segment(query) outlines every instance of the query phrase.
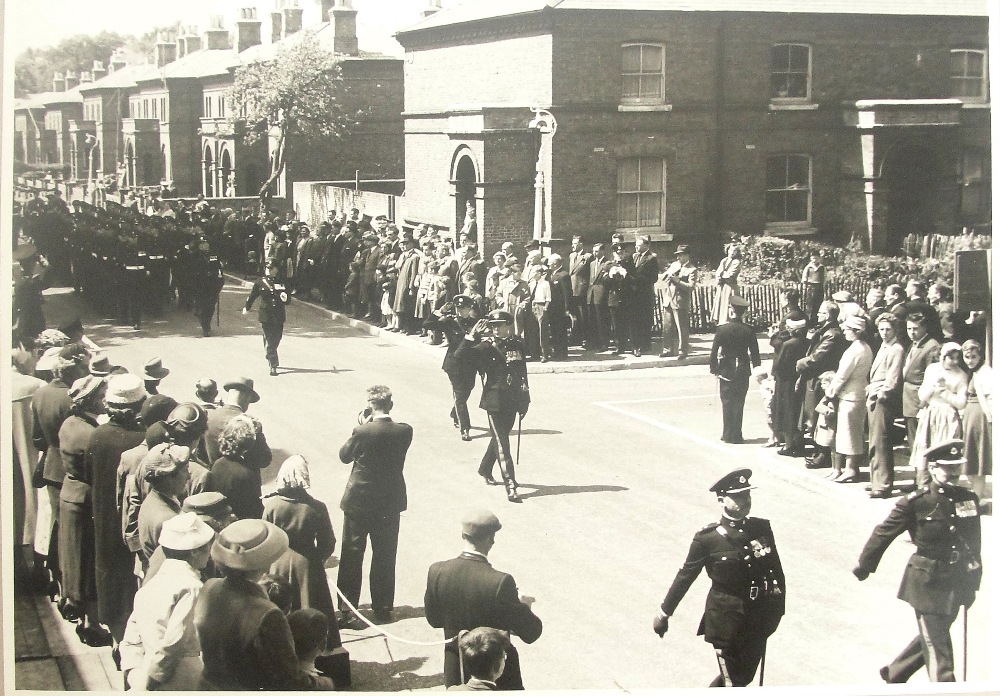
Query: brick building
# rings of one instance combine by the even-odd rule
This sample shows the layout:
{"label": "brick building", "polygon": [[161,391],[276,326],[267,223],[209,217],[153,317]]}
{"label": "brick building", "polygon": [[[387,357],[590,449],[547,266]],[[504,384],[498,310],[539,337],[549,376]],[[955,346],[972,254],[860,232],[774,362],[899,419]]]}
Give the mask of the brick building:
{"label": "brick building", "polygon": [[[605,241],[613,231],[650,233],[654,240],[691,243],[707,252],[719,249],[723,231],[803,236],[843,243],[853,234],[867,240],[875,252],[896,252],[905,233],[951,232],[967,225],[989,225],[990,120],[987,63],[987,3],[983,0],[869,0],[703,0],[513,0],[505,3],[470,2],[434,13],[396,37],[405,49],[406,190],[409,220],[454,228],[461,224],[467,199],[474,202],[485,249],[532,236],[537,160],[543,186],[542,237],[568,239],[573,233]],[[535,105],[549,110],[557,121],[557,133],[548,136],[531,126]]]}
{"label": "brick building", "polygon": [[[54,74],[52,91],[31,95],[15,102],[15,143],[14,156],[16,160],[32,165],[70,166],[72,149],[71,142],[71,126],[83,119],[83,98],[79,88],[81,76],[74,72]],[[90,73],[84,73],[83,79],[89,81]]]}

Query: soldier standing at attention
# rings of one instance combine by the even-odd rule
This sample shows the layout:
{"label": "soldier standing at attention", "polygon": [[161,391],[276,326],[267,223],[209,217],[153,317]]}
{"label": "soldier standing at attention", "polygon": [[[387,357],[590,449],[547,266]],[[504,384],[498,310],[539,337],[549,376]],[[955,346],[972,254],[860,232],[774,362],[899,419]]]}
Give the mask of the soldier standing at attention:
{"label": "soldier standing at attention", "polygon": [[907,565],[897,597],[912,605],[920,632],[893,661],[880,669],[880,676],[888,683],[904,683],[922,667],[926,666],[930,682],[955,681],[954,658],[950,629],[961,606],[970,607],[981,582],[981,529],[979,500],[974,492],[956,485],[964,463],[963,441],[955,439],[926,451],[931,483],[899,501],[886,519],[876,527],[861,553],[854,575],[862,581],[875,571],[883,555],[893,540],[907,531],[916,548]]}
{"label": "soldier standing at attention", "polygon": [[769,521],[762,518],[747,517],[751,508],[750,483],[751,469],[742,468],[726,474],[709,489],[716,494],[722,509],[721,520],[708,525],[695,534],[686,559],[674,580],[653,623],[654,631],[662,638],[668,629],[668,620],[704,567],[712,582],[698,634],[714,646],[720,673],[709,686],[747,686],[752,680],[765,654],[767,640],[777,627],[785,611],[785,579]]}
{"label": "soldier standing at attention", "polygon": [[730,300],[730,320],[716,329],[710,356],[710,372],[718,377],[723,414],[723,441],[732,444],[743,444],[742,424],[745,401],[752,367],[760,366],[759,348],[754,330],[742,322],[743,315],[749,305],[749,301],[734,295]]}
{"label": "soldier standing at attention", "polygon": [[221,290],[225,283],[222,263],[217,255],[212,254],[207,240],[201,239],[195,252],[191,281],[193,286],[192,294],[194,298],[195,311],[202,329],[203,336],[211,336],[211,323],[212,317],[215,312]]}
{"label": "soldier standing at attention", "polygon": [[265,351],[265,355],[270,367],[270,376],[276,376],[279,363],[277,349],[282,337],[286,315],[285,306],[291,302],[290,294],[284,283],[278,280],[279,264],[273,258],[267,262],[266,275],[255,282],[242,312],[245,316],[249,312],[257,298],[262,298],[258,313],[258,318],[262,328]]}

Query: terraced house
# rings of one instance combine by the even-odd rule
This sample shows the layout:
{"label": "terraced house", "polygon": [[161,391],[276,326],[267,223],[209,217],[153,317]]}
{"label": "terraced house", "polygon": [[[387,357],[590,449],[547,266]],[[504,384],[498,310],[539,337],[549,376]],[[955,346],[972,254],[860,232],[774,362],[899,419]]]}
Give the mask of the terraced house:
{"label": "terraced house", "polygon": [[606,240],[611,232],[650,234],[654,241],[685,242],[707,250],[719,249],[725,232],[803,236],[844,243],[852,234],[867,239],[874,252],[896,252],[906,233],[951,233],[964,227],[990,225],[990,97],[987,69],[987,1],[981,0],[678,0],[511,0],[465,3],[440,11],[396,35],[405,50],[406,194],[410,220],[454,227],[471,200],[489,251],[510,238],[529,238],[540,226],[542,238]]}

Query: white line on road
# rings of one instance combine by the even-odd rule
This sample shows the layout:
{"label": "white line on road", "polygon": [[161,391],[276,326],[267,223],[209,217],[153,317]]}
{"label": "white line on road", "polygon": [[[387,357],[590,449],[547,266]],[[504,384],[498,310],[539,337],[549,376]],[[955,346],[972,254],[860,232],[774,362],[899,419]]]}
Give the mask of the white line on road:
{"label": "white line on road", "polygon": [[603,406],[615,404],[631,404],[648,403],[670,401],[694,399],[709,399],[714,398],[714,394],[708,394],[706,395],[692,395],[654,398],[645,399],[612,401],[600,402],[594,402],[598,405]]}
{"label": "white line on road", "polygon": [[694,434],[684,429],[669,425],[651,417],[642,415],[614,405],[616,403],[630,403],[628,402],[594,402],[595,405],[635,419],[662,430],[685,438],[695,443],[723,452],[730,454],[734,451],[725,444]]}

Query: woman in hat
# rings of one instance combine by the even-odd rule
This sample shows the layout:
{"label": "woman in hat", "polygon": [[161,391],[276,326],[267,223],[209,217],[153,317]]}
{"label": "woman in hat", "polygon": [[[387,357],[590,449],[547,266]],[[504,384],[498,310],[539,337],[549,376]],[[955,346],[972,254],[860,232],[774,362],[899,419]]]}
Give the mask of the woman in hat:
{"label": "woman in hat", "polygon": [[143,499],[139,510],[138,521],[139,538],[141,545],[141,558],[144,568],[148,566],[148,561],[157,547],[161,529],[165,521],[181,513],[181,500],[184,496],[189,478],[188,461],[190,457],[190,448],[169,444],[162,444],[153,447],[144,457],[140,466],[140,477],[151,486]]}
{"label": "woman in hat", "polygon": [[918,487],[929,482],[925,453],[929,449],[954,439],[963,439],[961,412],[967,406],[969,378],[962,365],[962,346],[953,342],[947,342],[940,348],[940,362],[928,364],[921,386],[918,390],[920,408],[918,412],[916,434],[912,446],[910,462],[917,473]]}
{"label": "woman in hat", "polygon": [[328,650],[341,646],[334,605],[324,565],[334,552],[336,539],[327,506],[309,494],[310,480],[308,462],[300,455],[292,455],[281,465],[277,478],[277,490],[265,497],[263,519],[273,523],[288,534],[289,550],[271,566],[270,572],[288,579],[297,593],[292,602],[292,609],[311,608],[321,611],[327,618],[331,627],[326,646]]}
{"label": "woman in hat", "polygon": [[306,673],[299,664],[287,619],[281,609],[268,599],[267,594],[257,583],[289,547],[286,533],[270,522],[259,519],[244,519],[233,523],[220,532],[212,547],[211,557],[226,577],[210,579],[206,582],[195,606],[195,622],[201,646],[204,666],[200,688],[223,690],[295,690],[333,689],[332,680]]}
{"label": "woman in hat", "polygon": [[[209,489],[223,493],[228,500],[234,514],[240,519],[261,518],[264,509],[261,499],[261,487],[262,483],[260,469],[252,455],[261,429],[260,423],[248,415],[242,414],[233,418],[226,424],[219,439],[219,451],[222,456],[212,465]],[[269,457],[263,464],[265,468],[270,462]]]}
{"label": "woman in hat", "polygon": [[991,494],[986,488],[986,477],[992,475],[992,394],[993,382],[992,367],[984,363],[981,343],[974,339],[969,339],[961,346],[965,364],[970,373],[966,406],[962,420],[964,435],[964,452],[966,463],[963,468],[963,474],[968,477],[972,485],[972,489],[984,502],[991,499]]}
{"label": "woman in hat", "polygon": [[89,645],[111,645],[111,635],[99,626],[97,614],[94,551],[94,525],[91,501],[91,475],[84,456],[92,434],[98,426],[97,418],[105,412],[105,382],[100,377],[86,376],[75,381],[69,392],[73,404],[69,415],[60,427],[59,438],[65,476],[60,493],[59,560],[62,579],[62,596],[60,610],[65,619],[78,620],[77,633],[81,641]]}
{"label": "woman in hat", "polygon": [[175,516],[164,522],[157,540],[165,558],[158,572],[136,594],[135,609],[129,618],[121,648],[123,673],[127,687],[139,690],[195,690],[200,688],[202,667],[199,642],[194,620],[195,608],[202,586],[200,572],[207,565],[215,532],[192,511]]}
{"label": "woman in hat", "polygon": [[826,397],[838,399],[836,417],[836,433],[832,455],[833,469],[826,477],[839,483],[855,482],[859,474],[859,462],[868,453],[865,441],[866,411],[866,394],[873,357],[871,348],[863,341],[866,325],[864,317],[854,315],[847,318],[842,324],[844,335],[849,344],[841,358],[835,375],[826,389]]}
{"label": "woman in hat", "polygon": [[739,295],[738,277],[742,262],[742,253],[738,243],[732,242],[726,245],[726,257],[722,259],[715,273],[718,288],[714,297],[711,312],[711,320],[716,326],[728,322],[729,299],[734,295]]}
{"label": "woman in hat", "polygon": [[98,426],[92,434],[85,453],[85,463],[92,476],[92,503],[95,533],[95,561],[99,620],[109,628],[116,642],[120,642],[131,610],[136,587],[133,572],[133,556],[123,541],[121,518],[118,511],[117,486],[117,470],[123,453],[144,441],[145,430],[138,418],[138,414],[147,396],[141,377],[130,374],[110,376],[105,397],[109,422]]}

